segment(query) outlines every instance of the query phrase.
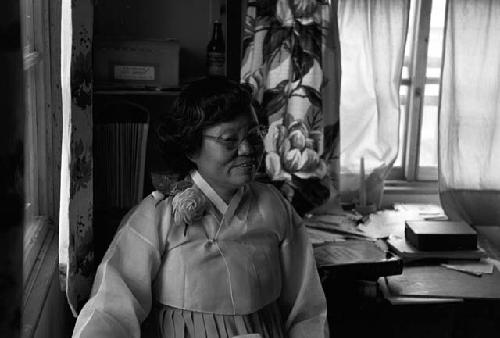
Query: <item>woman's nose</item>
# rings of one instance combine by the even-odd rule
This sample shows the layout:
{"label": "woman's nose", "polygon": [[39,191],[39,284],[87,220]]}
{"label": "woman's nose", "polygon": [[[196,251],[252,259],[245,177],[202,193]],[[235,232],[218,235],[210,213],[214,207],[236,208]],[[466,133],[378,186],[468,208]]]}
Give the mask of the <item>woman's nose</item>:
{"label": "woman's nose", "polygon": [[238,155],[242,156],[243,155],[248,155],[252,153],[253,152],[253,148],[252,147],[249,143],[247,139],[245,139],[241,141],[238,147]]}

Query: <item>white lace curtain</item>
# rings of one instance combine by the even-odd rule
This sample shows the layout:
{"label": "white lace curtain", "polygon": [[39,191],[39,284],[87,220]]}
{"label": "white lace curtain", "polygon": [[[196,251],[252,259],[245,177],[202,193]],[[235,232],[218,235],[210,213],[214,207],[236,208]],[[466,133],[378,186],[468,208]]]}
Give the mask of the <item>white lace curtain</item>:
{"label": "white lace curtain", "polygon": [[500,2],[495,0],[448,0],[447,17],[447,24],[441,94],[439,128],[439,181],[441,202],[449,218],[461,218],[472,224],[497,224],[500,217],[500,38]]}
{"label": "white lace curtain", "polygon": [[398,129],[400,116],[399,107],[399,90],[410,4],[409,0],[402,1],[374,0],[346,0],[339,2],[338,14],[342,72],[341,81],[340,112],[341,156],[340,160],[341,180],[341,189],[347,201],[356,198],[359,185],[360,160],[363,156],[367,179],[367,201],[379,205],[383,192],[383,182],[396,158],[398,151],[399,134]]}

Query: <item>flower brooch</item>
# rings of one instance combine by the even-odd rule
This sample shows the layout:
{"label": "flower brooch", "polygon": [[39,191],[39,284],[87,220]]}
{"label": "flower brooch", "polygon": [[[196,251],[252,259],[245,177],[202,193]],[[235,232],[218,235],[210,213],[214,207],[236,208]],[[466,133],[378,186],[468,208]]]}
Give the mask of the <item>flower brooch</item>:
{"label": "flower brooch", "polygon": [[[207,207],[207,199],[201,190],[190,182],[185,182],[192,185],[182,190],[183,184],[177,185],[177,187],[182,189],[175,189],[171,194],[175,194],[172,201],[174,224],[176,226],[180,226],[184,225],[184,236],[186,235],[188,226],[201,219]],[[187,187],[185,183],[183,187]]]}

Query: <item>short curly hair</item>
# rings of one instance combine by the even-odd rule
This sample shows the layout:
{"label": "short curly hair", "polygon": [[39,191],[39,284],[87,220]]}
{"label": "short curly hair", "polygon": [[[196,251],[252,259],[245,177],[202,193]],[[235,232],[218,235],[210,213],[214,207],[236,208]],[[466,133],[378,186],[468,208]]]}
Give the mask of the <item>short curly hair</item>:
{"label": "short curly hair", "polygon": [[203,131],[207,128],[220,123],[232,121],[240,115],[252,115],[252,99],[251,90],[247,85],[223,78],[205,78],[200,80],[193,82],[183,89],[173,104],[171,110],[163,115],[162,121],[157,130],[158,137],[162,142],[161,146],[163,154],[170,165],[168,169],[183,176],[196,167],[187,157],[195,153],[201,148]]}

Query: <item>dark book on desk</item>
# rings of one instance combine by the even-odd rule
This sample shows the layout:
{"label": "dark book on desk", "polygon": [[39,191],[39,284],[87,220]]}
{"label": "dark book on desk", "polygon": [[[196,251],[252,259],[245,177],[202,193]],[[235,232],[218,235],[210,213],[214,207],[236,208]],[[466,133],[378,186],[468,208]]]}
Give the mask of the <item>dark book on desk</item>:
{"label": "dark book on desk", "polygon": [[405,237],[408,242],[417,249],[421,251],[442,251],[465,250],[477,250],[477,233],[473,228],[463,221],[406,221],[405,228]]}

